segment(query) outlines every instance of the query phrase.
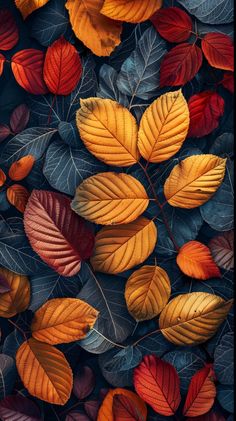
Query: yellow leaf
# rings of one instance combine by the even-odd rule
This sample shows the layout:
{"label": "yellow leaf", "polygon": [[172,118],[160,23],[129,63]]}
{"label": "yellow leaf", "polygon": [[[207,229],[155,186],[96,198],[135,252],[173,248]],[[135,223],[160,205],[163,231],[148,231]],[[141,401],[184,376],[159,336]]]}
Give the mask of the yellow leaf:
{"label": "yellow leaf", "polygon": [[113,274],[119,273],[129,269],[145,261],[153,251],[157,240],[157,230],[154,222],[143,217],[140,217],[132,223],[111,227],[105,227],[100,230],[96,236],[95,241],[95,249],[94,254],[91,259],[91,263],[95,271]]}
{"label": "yellow leaf", "polygon": [[181,147],[187,135],[189,126],[189,112],[187,103],[180,89],[179,91],[170,92],[163,95],[153,102],[144,113],[141,119],[139,132],[138,135],[138,147],[141,154],[148,162],[160,163],[168,159],[177,153]]}
{"label": "yellow leaf", "polygon": [[122,29],[122,23],[114,21],[100,13],[104,0],[67,0],[65,6],[68,10],[71,24],[76,37],[80,39],[92,52],[98,56],[109,56],[116,46],[120,44],[120,36]]}
{"label": "yellow leaf", "polygon": [[0,275],[6,280],[9,287],[9,291],[0,294],[0,317],[8,318],[12,317],[18,313],[25,311],[28,307],[30,300],[30,284],[28,278],[25,276],[14,273],[9,270],[4,268],[0,268]]}
{"label": "yellow leaf", "polygon": [[226,160],[217,156],[209,154],[196,155],[188,157],[175,166],[171,172],[164,185],[164,194],[169,204],[175,207],[186,208],[190,209],[201,206],[203,204],[208,201],[217,190],[222,182],[225,174]]}
{"label": "yellow leaf", "polygon": [[102,8],[101,13],[113,19],[122,21],[135,23],[142,22],[150,18],[162,5],[162,0],[105,0],[104,4]]}
{"label": "yellow leaf", "polygon": [[165,270],[157,266],[143,266],[143,267],[135,271],[129,278],[126,284],[125,293],[125,297],[128,309],[130,313],[135,319],[137,321],[149,320],[157,316],[163,309],[166,305],[170,297],[171,289],[169,278]]}
{"label": "yellow leaf", "polygon": [[22,344],[17,351],[16,358],[16,363],[18,372],[24,385],[30,394],[40,399],[53,404],[64,405],[68,400],[70,396],[72,388],[72,379],[73,381],[72,371],[62,352],[50,345],[38,341],[32,338]]}
{"label": "yellow leaf", "polygon": [[226,317],[232,305],[232,300],[226,301],[217,295],[201,292],[195,292],[191,293],[179,295],[170,301],[161,313],[159,320],[159,326],[163,335],[171,342],[177,345],[193,345],[205,342],[215,334],[220,325]]}
{"label": "yellow leaf", "polygon": [[[147,417],[147,408],[145,402],[135,393],[131,391],[121,388],[115,388],[117,389],[109,390],[102,403],[99,410],[98,414],[97,421],[115,421],[114,415],[113,412],[113,400],[115,396],[120,395],[127,397],[133,404],[136,408],[137,410],[137,414],[140,414],[140,420],[146,421]],[[133,420],[132,416],[128,419],[131,421],[131,419]]]}
{"label": "yellow leaf", "polygon": [[48,301],[35,312],[31,327],[33,337],[38,340],[50,344],[56,344],[67,343],[84,338],[88,332],[94,325],[98,316],[99,312],[87,303],[79,299],[73,298],[56,298]]}
{"label": "yellow leaf", "polygon": [[72,209],[81,216],[90,221],[99,224],[108,225],[128,223],[133,221],[145,211],[148,205],[149,200],[145,190],[141,183],[136,179],[130,175],[122,173],[107,172],[92,176],[82,182],[76,191],[75,197],[72,203]]}
{"label": "yellow leaf", "polygon": [[15,0],[16,7],[19,9],[24,19],[34,11],[38,9],[48,3],[49,0]]}
{"label": "yellow leaf", "polygon": [[93,98],[89,98],[85,100],[81,99],[81,107],[77,112],[76,119],[81,138],[89,151],[99,159],[110,165],[119,166],[129,166],[137,163],[140,157],[137,146],[137,142],[138,130],[136,120],[128,110],[116,102],[109,99]]}

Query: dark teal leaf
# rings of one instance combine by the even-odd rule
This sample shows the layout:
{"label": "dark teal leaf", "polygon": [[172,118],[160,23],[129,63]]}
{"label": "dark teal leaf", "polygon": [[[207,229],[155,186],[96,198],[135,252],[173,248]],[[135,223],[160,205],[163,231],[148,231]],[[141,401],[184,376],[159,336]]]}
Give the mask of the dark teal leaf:
{"label": "dark teal leaf", "polygon": [[234,337],[233,332],[230,332],[225,335],[222,338],[214,353],[214,369],[218,380],[221,384],[230,385],[234,383]]}
{"label": "dark teal leaf", "polygon": [[5,339],[3,345],[2,352],[13,358],[15,358],[17,350],[24,341],[24,337],[23,336],[18,330],[14,329]]}
{"label": "dark teal leaf", "polygon": [[234,413],[234,390],[233,386],[223,385],[219,384],[217,387],[217,398],[222,408],[231,413]]}
{"label": "dark teal leaf", "polygon": [[60,122],[58,128],[58,132],[62,140],[71,147],[78,148],[82,147],[84,145],[83,144],[80,138],[78,128],[77,130],[76,122],[74,121],[72,122]]}
{"label": "dark teal leaf", "polygon": [[117,86],[117,82],[118,74],[116,70],[112,67],[106,64],[103,64],[100,69],[99,74],[99,86],[97,94],[97,96],[102,98],[106,98],[117,101],[118,102],[122,105],[126,107],[128,107],[129,103],[128,99],[126,95],[120,92]]}
{"label": "dark teal leaf", "polygon": [[226,158],[224,157],[232,157],[234,153],[234,135],[231,133],[224,133],[215,139],[215,140],[209,151],[212,155],[213,154]]}

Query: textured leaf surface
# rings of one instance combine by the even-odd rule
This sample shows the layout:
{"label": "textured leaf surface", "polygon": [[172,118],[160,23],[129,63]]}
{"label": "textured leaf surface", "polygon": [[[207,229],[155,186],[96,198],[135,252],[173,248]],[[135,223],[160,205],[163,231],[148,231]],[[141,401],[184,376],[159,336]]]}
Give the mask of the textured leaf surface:
{"label": "textured leaf surface", "polygon": [[113,397],[113,413],[114,421],[123,421],[124,419],[128,421],[145,421],[147,418],[147,412],[145,404],[143,404],[142,412],[138,411],[140,410],[136,408],[135,402],[131,400],[131,399],[124,395],[118,395],[118,394]]}
{"label": "textured leaf surface", "polygon": [[24,157],[17,161],[12,164],[9,170],[9,176],[12,180],[17,181],[19,181],[25,178],[30,172],[34,164],[35,160],[33,156],[32,155],[28,155]]}
{"label": "textured leaf surface", "polygon": [[214,354],[214,369],[218,380],[221,384],[232,385],[234,382],[234,336],[233,332],[227,332],[222,338],[219,344],[216,348]]}
{"label": "textured leaf surface", "polygon": [[101,13],[107,16],[112,19],[135,23],[144,21],[150,18],[162,5],[162,0],[125,0],[127,1],[121,0],[105,0],[105,1],[101,10]]}
{"label": "textured leaf surface", "polygon": [[139,413],[143,415],[144,415],[144,419],[146,420],[147,413],[147,409],[145,404],[140,397],[135,394],[134,392],[124,389],[120,388],[115,388],[117,389],[110,390],[103,401],[98,413],[98,416],[97,421],[102,421],[106,419],[110,421],[116,421],[113,414],[113,405],[114,397],[118,395],[120,396],[124,396],[132,401],[132,405],[134,405]]}
{"label": "textured leaf surface", "polygon": [[189,13],[192,14],[201,21],[205,23],[210,23],[211,25],[215,24],[219,24],[228,23],[233,21],[233,11],[234,9],[233,4],[233,0],[200,0],[202,1],[196,0],[178,0],[179,3],[188,10]]}
{"label": "textured leaf surface", "polygon": [[15,184],[7,188],[7,198],[10,204],[12,204],[16,209],[22,213],[24,213],[30,194],[27,189],[23,186],[18,184]]}
{"label": "textured leaf surface", "polygon": [[181,9],[177,7],[170,7],[161,9],[154,14],[151,18],[151,20],[157,30],[163,38],[170,42],[182,42],[187,40],[190,36],[192,28],[192,21],[188,14]]}
{"label": "textured leaf surface", "polygon": [[234,230],[223,233],[224,234],[220,235],[215,237],[210,241],[209,246],[210,249],[215,262],[218,266],[223,268],[227,270],[230,270],[234,268]]}
{"label": "textured leaf surface", "polygon": [[234,70],[234,49],[232,40],[229,36],[213,32],[207,34],[203,39],[201,44],[203,52],[210,65],[219,69],[227,70],[232,71]]}
{"label": "textured leaf surface", "polygon": [[49,0],[34,0],[33,2],[30,0],[15,0],[15,3],[17,7],[20,11],[24,19],[30,14],[34,11],[41,7],[45,5]]}
{"label": "textured leaf surface", "polygon": [[0,49],[3,50],[9,50],[13,48],[17,43],[19,39],[19,35],[18,28],[16,24],[15,20],[12,14],[9,10],[5,9],[1,9],[3,10],[0,10]]}
{"label": "textured leaf surface", "polygon": [[29,304],[30,298],[30,284],[28,278],[25,276],[16,274],[5,268],[0,268],[0,276],[2,276],[6,279],[9,286],[10,290],[0,294],[0,317],[9,318],[27,309]]}

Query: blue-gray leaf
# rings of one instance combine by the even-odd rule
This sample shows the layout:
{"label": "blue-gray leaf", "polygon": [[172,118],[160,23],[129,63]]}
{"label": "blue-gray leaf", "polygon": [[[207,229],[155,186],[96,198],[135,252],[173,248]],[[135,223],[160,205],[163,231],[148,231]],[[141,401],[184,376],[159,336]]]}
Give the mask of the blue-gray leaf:
{"label": "blue-gray leaf", "polygon": [[234,0],[177,0],[186,10],[197,18],[201,21],[205,23],[216,24],[220,24],[229,23],[233,21],[234,11]]}
{"label": "blue-gray leaf", "polygon": [[234,383],[234,351],[233,347],[234,343],[234,337],[233,332],[230,332],[225,335],[222,338],[214,353],[214,369],[217,375],[217,379],[221,384],[230,385]]}

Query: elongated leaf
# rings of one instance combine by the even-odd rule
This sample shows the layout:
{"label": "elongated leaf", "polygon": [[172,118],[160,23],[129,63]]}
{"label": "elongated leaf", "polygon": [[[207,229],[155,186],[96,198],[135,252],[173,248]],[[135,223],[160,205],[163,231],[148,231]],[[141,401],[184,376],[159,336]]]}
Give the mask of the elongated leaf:
{"label": "elongated leaf", "polygon": [[113,400],[115,396],[120,395],[124,396],[131,400],[132,403],[140,414],[143,414],[144,418],[144,420],[146,420],[147,414],[147,409],[145,404],[140,397],[136,395],[137,394],[133,392],[125,389],[119,388],[115,388],[117,389],[109,390],[109,391],[103,401],[98,413],[98,416],[97,421],[102,421],[106,419],[108,419],[111,421],[115,421],[115,419],[113,415]]}
{"label": "elongated leaf", "polygon": [[18,275],[8,270],[9,269],[0,268],[0,275],[6,278],[10,288],[10,291],[0,294],[0,317],[8,318],[27,309],[29,304],[30,298],[30,284],[27,277],[22,275]]}
{"label": "elongated leaf", "polygon": [[[15,382],[16,378],[16,370],[15,363],[12,357],[9,356],[4,354],[0,354],[0,399],[4,398],[11,393],[14,387]],[[0,405],[0,417],[1,415],[1,403]]]}
{"label": "elongated leaf", "polygon": [[112,19],[135,23],[144,21],[150,18],[162,5],[162,0],[128,0],[125,2],[122,0],[105,0],[105,1],[101,10],[101,13],[108,17]]}

